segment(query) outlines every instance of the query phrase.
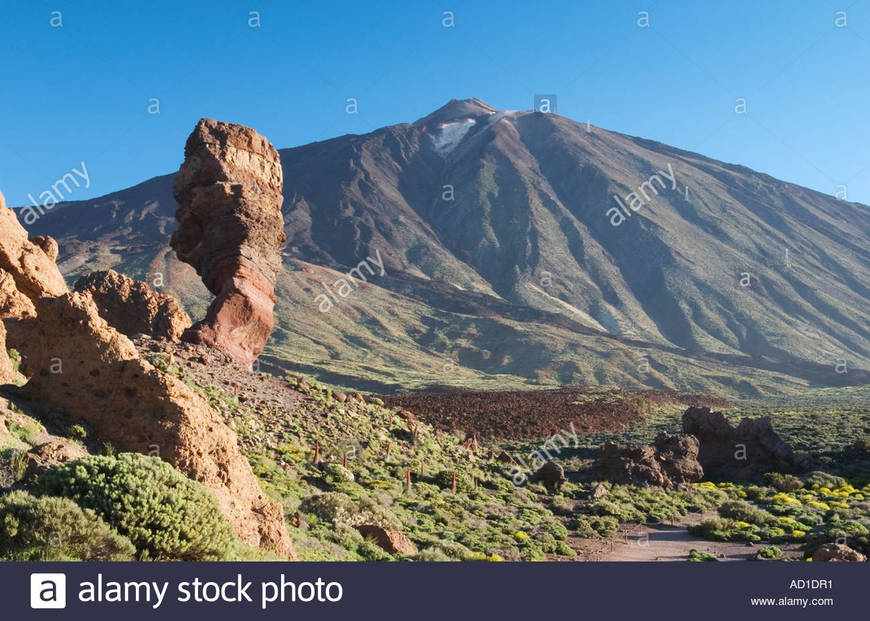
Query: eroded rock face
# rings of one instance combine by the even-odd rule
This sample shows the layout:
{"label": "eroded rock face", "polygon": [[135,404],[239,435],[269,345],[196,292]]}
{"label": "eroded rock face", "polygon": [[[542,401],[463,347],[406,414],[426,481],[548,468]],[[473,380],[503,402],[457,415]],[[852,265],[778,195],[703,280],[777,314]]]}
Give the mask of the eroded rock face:
{"label": "eroded rock face", "polygon": [[21,226],[13,210],[5,206],[5,198],[0,193],[0,317],[6,325],[10,347],[26,351],[27,333],[36,314],[34,303],[39,297],[60,295],[67,292],[66,284],[56,265],[57,243],[52,238],[44,236],[29,238],[26,230]]}
{"label": "eroded rock face", "polygon": [[683,487],[700,480],[704,475],[704,471],[698,461],[699,443],[695,437],[688,435],[672,435],[662,432],[656,438],[652,445],[620,445],[609,441],[601,446],[599,457],[594,466],[597,474],[603,478],[614,483],[629,484],[651,487],[661,487],[667,489]]}
{"label": "eroded rock face", "polygon": [[707,476],[716,479],[739,480],[753,480],[768,472],[795,474],[806,471],[810,466],[810,456],[795,453],[774,431],[769,417],[745,418],[734,428],[721,412],[711,412],[709,408],[689,407],[683,415],[683,432],[697,438],[700,443],[699,460]]}
{"label": "eroded rock face", "polygon": [[183,332],[191,326],[191,320],[176,299],[170,295],[153,291],[146,283],[135,280],[111,270],[89,273],[81,277],[73,286],[75,292],[89,292],[98,307],[100,315],[111,326],[126,336],[145,334],[155,338],[163,338],[175,341],[179,341]]}
{"label": "eroded rock face", "polygon": [[159,455],[189,477],[202,483],[214,492],[224,513],[241,539],[250,545],[274,549],[281,555],[292,556],[292,546],[285,528],[281,506],[263,493],[247,461],[240,451],[236,436],[205,399],[179,380],[158,370],[141,358],[132,342],[101,319],[90,293],[74,293],[36,300],[38,320],[31,333],[35,372],[23,389],[24,395],[46,410],[60,408],[76,418],[84,420],[96,437],[109,441],[119,450]]}
{"label": "eroded rock face", "polygon": [[185,149],[185,159],[175,180],[174,194],[179,206],[176,212],[179,227],[172,236],[171,244],[179,259],[193,266],[207,287],[216,297],[208,309],[206,318],[185,331],[183,339],[195,343],[203,343],[220,349],[242,364],[250,365],[262,351],[274,325],[275,281],[281,262],[280,249],[285,240],[283,218],[281,214],[283,175],[277,150],[265,138],[250,128],[203,118],[188,139]]}

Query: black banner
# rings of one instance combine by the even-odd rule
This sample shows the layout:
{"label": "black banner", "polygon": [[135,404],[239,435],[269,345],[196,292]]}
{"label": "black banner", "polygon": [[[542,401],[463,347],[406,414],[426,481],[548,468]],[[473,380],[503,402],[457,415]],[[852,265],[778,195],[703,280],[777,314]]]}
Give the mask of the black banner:
{"label": "black banner", "polygon": [[351,616],[375,619],[493,619],[594,618],[625,619],[637,614],[650,619],[730,619],[863,618],[867,612],[870,563],[745,563],[667,563],[645,564],[615,563],[420,563],[254,563],[246,564],[184,563],[0,563],[0,594],[3,604],[0,619],[100,619],[193,618],[225,619],[235,618],[346,620]]}

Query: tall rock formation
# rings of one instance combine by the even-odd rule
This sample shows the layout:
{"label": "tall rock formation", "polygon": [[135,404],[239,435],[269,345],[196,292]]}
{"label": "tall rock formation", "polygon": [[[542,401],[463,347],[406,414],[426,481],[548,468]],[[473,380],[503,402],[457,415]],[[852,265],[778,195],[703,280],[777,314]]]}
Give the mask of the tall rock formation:
{"label": "tall rock formation", "polygon": [[274,284],[281,262],[280,249],[286,238],[281,210],[283,175],[278,153],[268,140],[249,127],[202,118],[186,142],[184,161],[175,180],[174,194],[179,206],[176,212],[179,227],[172,236],[171,244],[179,259],[193,266],[207,287],[216,297],[208,309],[206,318],[185,331],[183,340],[210,345],[221,350],[240,363],[249,366],[262,351],[274,325],[273,308],[275,303]]}
{"label": "tall rock formation", "polygon": [[31,333],[31,349],[35,371],[21,393],[43,409],[66,412],[72,419],[84,421],[95,436],[110,442],[119,450],[158,455],[189,477],[204,484],[215,494],[223,512],[241,540],[249,545],[273,549],[283,556],[293,557],[292,544],[285,528],[282,507],[264,493],[239,447],[236,435],[202,396],[176,378],[160,371],[141,357],[131,341],[112,327],[101,317],[90,294],[73,292],[56,297],[42,297],[36,303],[38,318]]}

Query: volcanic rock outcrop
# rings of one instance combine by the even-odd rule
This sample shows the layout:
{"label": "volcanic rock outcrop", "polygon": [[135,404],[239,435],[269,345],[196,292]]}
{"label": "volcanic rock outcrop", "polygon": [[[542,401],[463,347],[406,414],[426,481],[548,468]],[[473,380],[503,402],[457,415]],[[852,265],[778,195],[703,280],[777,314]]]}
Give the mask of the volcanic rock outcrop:
{"label": "volcanic rock outcrop", "polygon": [[28,237],[27,231],[19,223],[14,211],[6,206],[4,197],[0,192],[0,316],[8,332],[9,347],[26,350],[27,332],[36,314],[34,303],[39,297],[60,295],[67,291],[67,286],[55,263],[57,255],[57,243],[51,238],[46,236]]}
{"label": "volcanic rock outcrop", "polygon": [[132,342],[109,325],[100,315],[90,294],[73,292],[52,298],[44,297],[36,301],[37,321],[30,334],[35,372],[23,389],[21,395],[34,400],[41,409],[65,411],[71,418],[84,420],[95,437],[111,442],[118,450],[157,455],[212,491],[239,538],[247,544],[276,550],[279,554],[292,557],[292,546],[284,525],[282,507],[262,492],[248,462],[240,451],[236,435],[202,396],[174,377],[158,370],[140,356]]}
{"label": "volcanic rock outcrop", "polygon": [[74,284],[73,291],[90,293],[99,310],[100,315],[111,326],[126,336],[145,334],[155,338],[164,338],[178,342],[185,330],[191,326],[191,320],[176,299],[169,295],[153,291],[145,282],[137,281],[111,270],[90,273],[82,277]]}
{"label": "volcanic rock outcrop", "polygon": [[601,446],[599,458],[593,466],[599,476],[614,483],[638,485],[652,487],[661,487],[667,489],[684,487],[701,479],[705,473],[698,460],[699,450],[699,442],[695,437],[683,434],[671,435],[662,431],[656,438],[652,445],[620,445],[609,441]]}
{"label": "volcanic rock outcrop", "polygon": [[685,412],[682,420],[683,432],[697,438],[700,443],[699,460],[707,476],[716,479],[739,480],[753,480],[768,472],[789,473],[793,474],[806,471],[810,466],[811,458],[807,455],[795,453],[774,431],[769,417],[743,418],[737,426],[733,428],[722,412],[711,412],[709,408],[689,407]]}
{"label": "volcanic rock outcrop", "polygon": [[274,284],[281,262],[280,249],[286,238],[281,210],[283,175],[278,153],[268,140],[249,127],[202,118],[188,139],[185,148],[185,159],[175,180],[174,194],[179,206],[176,212],[179,227],[172,236],[171,244],[179,259],[193,266],[207,287],[216,297],[208,309],[206,317],[184,333],[182,340],[214,346],[242,364],[250,366],[263,349],[274,324],[273,309],[275,303]]}

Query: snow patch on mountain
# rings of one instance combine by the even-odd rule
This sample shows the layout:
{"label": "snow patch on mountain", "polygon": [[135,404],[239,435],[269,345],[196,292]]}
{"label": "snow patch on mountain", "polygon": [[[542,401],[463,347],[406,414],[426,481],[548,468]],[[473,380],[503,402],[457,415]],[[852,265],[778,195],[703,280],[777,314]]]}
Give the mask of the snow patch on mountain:
{"label": "snow patch on mountain", "polygon": [[431,134],[433,144],[437,152],[443,156],[450,152],[457,146],[476,123],[474,119],[467,118],[462,120],[440,124],[435,133]]}

